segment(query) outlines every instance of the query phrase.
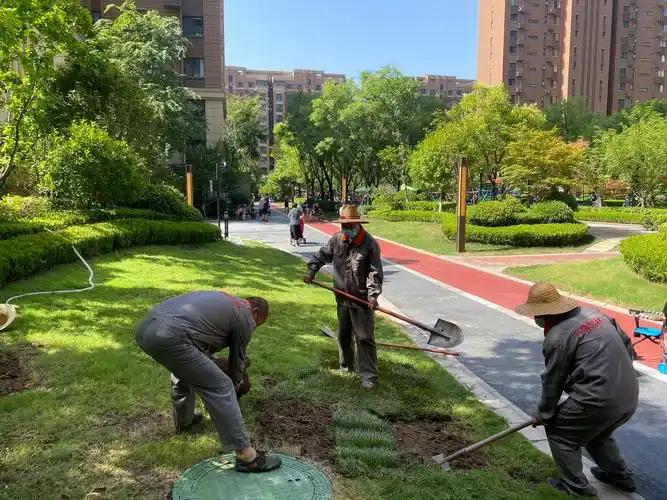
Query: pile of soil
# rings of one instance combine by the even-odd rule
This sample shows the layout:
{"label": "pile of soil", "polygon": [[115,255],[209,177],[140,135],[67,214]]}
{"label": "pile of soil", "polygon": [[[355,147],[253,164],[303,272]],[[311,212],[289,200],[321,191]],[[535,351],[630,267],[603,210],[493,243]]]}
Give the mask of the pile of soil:
{"label": "pile of soil", "polygon": [[[451,418],[447,416],[426,416],[407,422],[396,422],[392,424],[393,431],[398,447],[427,465],[433,464],[432,457],[441,453],[451,453],[470,444],[461,435],[461,431],[451,422]],[[473,452],[456,458],[452,463],[455,468],[462,469],[473,469],[482,467],[487,464],[484,458],[479,452]]]}
{"label": "pile of soil", "polygon": [[10,350],[3,348],[0,352],[0,395],[4,395],[14,393],[22,390],[30,386],[32,381],[29,357],[37,351],[33,346],[30,345],[19,348]]}
{"label": "pile of soil", "polygon": [[332,452],[334,445],[333,439],[329,436],[328,431],[332,418],[331,412],[328,408],[321,406],[307,406],[301,403],[294,402],[275,406],[266,404],[257,418],[259,426],[258,433],[259,438],[273,444],[285,443],[299,447],[301,455],[325,464],[330,464]]}

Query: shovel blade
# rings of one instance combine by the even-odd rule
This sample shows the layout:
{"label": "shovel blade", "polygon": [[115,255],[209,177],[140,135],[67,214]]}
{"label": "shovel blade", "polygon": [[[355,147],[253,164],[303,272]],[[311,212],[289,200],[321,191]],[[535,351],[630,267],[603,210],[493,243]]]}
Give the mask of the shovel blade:
{"label": "shovel blade", "polygon": [[444,348],[452,348],[461,344],[465,338],[460,327],[453,323],[439,318],[433,328],[441,334],[432,333],[427,343],[434,346]]}
{"label": "shovel blade", "polygon": [[337,336],[335,332],[328,327],[323,325],[321,327],[320,325],[320,330],[323,335],[330,338],[334,340],[337,340]]}

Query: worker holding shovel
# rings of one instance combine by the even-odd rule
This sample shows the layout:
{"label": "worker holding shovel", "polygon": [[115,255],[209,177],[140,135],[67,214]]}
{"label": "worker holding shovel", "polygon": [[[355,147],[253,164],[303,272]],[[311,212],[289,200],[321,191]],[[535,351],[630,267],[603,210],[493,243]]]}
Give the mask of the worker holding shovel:
{"label": "worker holding shovel", "polygon": [[[195,412],[195,392],[199,394],[218,432],[223,448],[232,449],[236,452],[235,469],[240,472],[266,472],[278,468],[281,464],[280,459],[255,450],[251,445],[237,399],[237,393],[242,393],[246,360],[246,348],[251,339],[252,332],[267,320],[269,313],[268,303],[261,297],[252,297],[245,300],[219,291],[200,291],[174,297],[154,307],[137,328],[136,339],[138,346],[172,373],[172,399],[176,431],[185,429],[203,418]],[[224,348],[230,349],[226,374],[213,359],[212,354]]]}
{"label": "worker holding shovel", "polygon": [[[545,358],[545,369],[542,375],[542,392],[537,414],[533,419],[533,425],[544,425],[554,460],[561,474],[561,480],[549,479],[549,484],[557,489],[574,495],[595,496],[597,492],[582,472],[582,446],[598,465],[590,470],[597,479],[628,492],[635,492],[633,477],[620,454],[612,433],[631,418],[638,405],[638,384],[632,361],[632,348],[630,340],[616,325],[614,321],[596,310],[579,307],[574,300],[560,295],[553,285],[546,283],[536,283],[529,291],[527,301],[516,309],[518,313],[535,318],[535,322],[544,329],[543,351]],[[569,398],[559,405],[562,392],[568,393]]]}
{"label": "worker holding shovel", "polygon": [[382,291],[383,273],[379,244],[361,225],[368,222],[362,219],[356,207],[352,205],[342,205],[339,214],[339,219],[333,222],[341,224],[341,231],[333,235],[329,240],[307,264],[308,270],[304,277],[304,282],[310,284],[314,279],[316,273],[325,265],[333,262],[334,270],[334,286],[369,303],[370,308],[336,294],[338,322],[339,363],[341,369],[353,371],[355,354],[352,344],[353,336],[356,341],[358,367],[362,388],[373,389],[377,383],[378,376],[376,342],[374,336],[374,309],[378,304],[378,298]]}

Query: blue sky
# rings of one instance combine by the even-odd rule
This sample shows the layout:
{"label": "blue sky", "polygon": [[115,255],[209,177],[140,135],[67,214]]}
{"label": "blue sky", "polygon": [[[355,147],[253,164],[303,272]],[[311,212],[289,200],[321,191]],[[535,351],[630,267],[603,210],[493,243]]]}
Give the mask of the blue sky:
{"label": "blue sky", "polygon": [[225,12],[226,64],[261,69],[277,69],[310,68],[356,76],[363,70],[372,70],[388,64],[393,64],[406,75],[443,74],[474,79],[476,70],[477,24],[476,20],[477,0],[225,0]]}

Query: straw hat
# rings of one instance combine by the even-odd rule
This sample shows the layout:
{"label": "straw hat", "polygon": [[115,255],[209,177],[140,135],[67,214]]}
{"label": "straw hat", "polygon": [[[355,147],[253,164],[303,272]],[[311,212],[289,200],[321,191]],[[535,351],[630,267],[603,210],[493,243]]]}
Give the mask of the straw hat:
{"label": "straw hat", "polygon": [[544,282],[540,282],[535,284],[530,288],[526,302],[515,309],[517,313],[528,316],[559,315],[570,311],[578,307],[578,304],[572,299],[568,297],[562,296],[552,284]]}
{"label": "straw hat", "polygon": [[0,331],[3,330],[11,324],[15,320],[16,316],[16,310],[13,305],[7,304],[0,304]]}
{"label": "straw hat", "polygon": [[353,205],[342,205],[339,211],[339,219],[332,221],[335,223],[359,223],[364,224],[369,222],[361,218],[361,216],[358,211],[357,207]]}

